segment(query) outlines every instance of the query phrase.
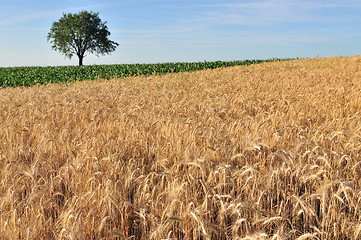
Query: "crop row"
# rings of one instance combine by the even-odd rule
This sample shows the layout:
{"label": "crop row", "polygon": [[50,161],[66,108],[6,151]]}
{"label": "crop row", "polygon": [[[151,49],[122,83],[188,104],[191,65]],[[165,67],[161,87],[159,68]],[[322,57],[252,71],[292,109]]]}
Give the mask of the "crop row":
{"label": "crop row", "polygon": [[65,82],[88,80],[92,80],[102,78],[106,79],[111,78],[118,78],[141,75],[161,74],[165,73],[182,72],[233,66],[240,65],[247,65],[271,61],[278,61],[281,59],[271,59],[267,60],[255,60],[233,61],[198,62],[188,63],[169,63],[147,64],[132,64],[110,65],[91,65],[79,67],[80,66],[68,66],[46,67],[14,67],[0,68],[0,87],[33,86],[31,85]]}

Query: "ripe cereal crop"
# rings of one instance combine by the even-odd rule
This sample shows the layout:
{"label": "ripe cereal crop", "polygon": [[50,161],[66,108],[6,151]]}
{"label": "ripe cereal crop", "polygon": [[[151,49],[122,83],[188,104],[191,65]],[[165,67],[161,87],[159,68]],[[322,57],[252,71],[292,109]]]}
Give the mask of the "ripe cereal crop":
{"label": "ripe cereal crop", "polygon": [[299,239],[361,239],[361,57],[349,57],[294,60],[189,72],[55,84],[0,89],[0,239]]}

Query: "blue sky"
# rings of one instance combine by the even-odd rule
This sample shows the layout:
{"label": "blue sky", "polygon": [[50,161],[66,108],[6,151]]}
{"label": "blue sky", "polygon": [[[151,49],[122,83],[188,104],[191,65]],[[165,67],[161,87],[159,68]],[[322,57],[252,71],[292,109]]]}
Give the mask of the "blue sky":
{"label": "blue sky", "polygon": [[11,1],[0,0],[0,66],[35,66],[76,65],[78,61],[76,56],[70,60],[52,50],[46,36],[53,22],[58,20],[65,13],[74,13],[84,10],[99,12],[102,20],[107,21],[111,40],[118,42],[120,46],[110,55],[96,57],[89,54],[84,60],[84,64],[154,63],[160,62],[232,60],[277,58],[347,56],[361,54],[361,1],[357,0],[242,0],[185,0],[181,1],[171,0],[96,0],[64,0],[60,1],[38,0],[17,0]]}

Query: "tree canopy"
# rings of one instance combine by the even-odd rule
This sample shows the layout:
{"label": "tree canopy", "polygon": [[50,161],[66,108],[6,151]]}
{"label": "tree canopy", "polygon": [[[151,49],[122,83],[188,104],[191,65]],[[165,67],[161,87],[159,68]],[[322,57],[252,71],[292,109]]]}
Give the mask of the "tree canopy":
{"label": "tree canopy", "polygon": [[109,39],[110,33],[107,27],[107,22],[102,22],[99,17],[99,13],[85,11],[81,11],[76,14],[69,13],[67,14],[63,13],[63,16],[57,21],[53,23],[47,38],[52,44],[52,49],[60,52],[70,59],[75,55],[79,57],[79,66],[83,66],[83,58],[85,57],[85,53],[88,52],[97,56],[102,55],[109,54],[114,51],[119,44]]}

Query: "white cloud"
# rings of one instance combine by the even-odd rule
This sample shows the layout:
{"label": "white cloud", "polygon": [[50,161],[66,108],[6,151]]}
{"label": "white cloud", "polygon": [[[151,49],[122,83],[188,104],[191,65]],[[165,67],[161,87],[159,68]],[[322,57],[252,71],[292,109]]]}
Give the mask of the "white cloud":
{"label": "white cloud", "polygon": [[0,19],[0,26],[6,26],[29,22],[33,21],[50,17],[59,16],[61,16],[63,12],[64,13],[71,12],[75,12],[83,10],[88,10],[88,11],[96,9],[109,8],[117,6],[124,4],[124,2],[121,3],[117,2],[112,2],[108,3],[103,3],[91,5],[81,5],[77,7],[70,7],[62,9],[43,11],[38,11],[27,14],[26,13],[19,15],[12,15],[3,19]]}
{"label": "white cloud", "polygon": [[[298,0],[263,0],[261,1],[239,1],[228,3],[202,4],[205,10],[202,17],[194,19],[194,21],[198,21],[202,20],[215,22],[221,24],[258,25],[265,25],[265,26],[276,23],[310,23],[317,22],[334,23],[338,21],[345,21],[350,20],[347,15],[340,13],[343,11],[337,11],[340,9],[350,9],[361,8],[361,3],[354,1],[322,1],[308,0],[304,1]],[[326,13],[331,12],[335,14],[331,15]]]}
{"label": "white cloud", "polygon": [[21,23],[28,22],[44,18],[45,17],[52,16],[54,13],[54,11],[50,11],[48,12],[42,12],[30,14],[28,15],[12,16],[5,19],[0,20],[0,26],[5,26],[17,24]]}

